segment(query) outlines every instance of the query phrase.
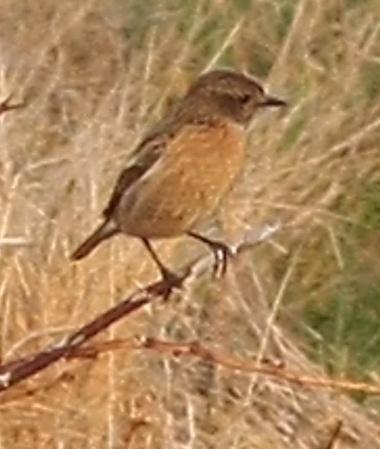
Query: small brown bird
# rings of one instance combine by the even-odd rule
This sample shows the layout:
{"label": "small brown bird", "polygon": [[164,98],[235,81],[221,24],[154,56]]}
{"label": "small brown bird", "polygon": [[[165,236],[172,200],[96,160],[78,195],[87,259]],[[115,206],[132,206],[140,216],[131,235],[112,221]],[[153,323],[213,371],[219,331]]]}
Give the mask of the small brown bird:
{"label": "small brown bird", "polygon": [[233,184],[243,165],[245,141],[245,129],[257,111],[267,107],[278,107],[286,105],[283,100],[269,96],[258,82],[249,76],[229,70],[213,70],[200,76],[185,95],[160,123],[149,132],[132,154],[129,164],[120,174],[108,204],[103,213],[104,221],[87,240],[74,251],[70,259],[77,260],[86,256],[101,242],[120,232],[141,239],[157,265],[164,279],[173,280],[177,276],[169,271],[160,260],[150,243],[150,239],[174,237],[185,234],[201,241],[210,247],[215,257],[214,272],[225,272],[228,253],[228,246],[219,241],[211,240],[195,232],[196,226],[214,211]]}

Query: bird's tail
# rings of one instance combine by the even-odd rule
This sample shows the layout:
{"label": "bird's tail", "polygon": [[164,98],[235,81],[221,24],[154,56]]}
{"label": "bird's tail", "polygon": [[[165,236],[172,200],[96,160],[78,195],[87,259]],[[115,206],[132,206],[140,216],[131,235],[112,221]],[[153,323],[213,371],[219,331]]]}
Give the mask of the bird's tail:
{"label": "bird's tail", "polygon": [[79,260],[85,257],[90,253],[103,241],[120,232],[116,224],[111,220],[107,220],[97,228],[77,249],[71,254],[70,259],[74,261]]}

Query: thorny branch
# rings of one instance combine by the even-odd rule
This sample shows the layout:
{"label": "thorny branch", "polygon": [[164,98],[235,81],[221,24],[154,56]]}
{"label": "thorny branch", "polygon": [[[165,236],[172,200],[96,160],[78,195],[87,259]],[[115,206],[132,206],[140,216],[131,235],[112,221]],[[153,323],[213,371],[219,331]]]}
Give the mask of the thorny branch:
{"label": "thorny branch", "polygon": [[[97,342],[87,346],[72,348],[65,358],[70,359],[95,359],[102,354],[112,351],[152,351],[160,354],[177,358],[181,357],[198,359],[216,366],[235,371],[251,374],[259,374],[269,377],[275,378],[280,382],[285,382],[304,387],[326,388],[350,392],[362,392],[373,395],[380,395],[380,386],[367,383],[341,379],[337,380],[321,376],[306,376],[301,373],[289,370],[281,360],[264,359],[258,362],[253,358],[248,360],[204,346],[198,341],[179,343],[154,338],[135,338],[133,339],[118,339],[102,342]],[[63,381],[71,381],[74,377],[67,372],[62,372],[55,380],[36,388],[28,389],[15,397],[31,396],[41,390],[45,391]],[[341,424],[337,423],[325,449],[332,449],[340,434],[340,428]],[[12,400],[16,399],[12,395]],[[37,356],[43,353],[38,353]]]}
{"label": "thorny branch", "polygon": [[[83,345],[112,324],[158,299],[167,297],[174,286],[167,284],[164,280],[151,284],[133,294],[80,328],[59,343],[42,351],[0,366],[0,391],[8,390],[12,386],[30,377],[61,359],[91,357],[95,358],[103,352],[118,350],[148,350],[179,357],[191,357],[201,359],[222,367],[242,372],[260,374],[302,386],[328,388],[350,391],[360,391],[369,394],[380,394],[380,386],[346,380],[334,380],[329,378],[314,376],[308,376],[286,369],[284,365],[267,360],[263,360],[259,363],[255,360],[242,359],[233,355],[207,348],[198,342],[183,343],[171,342],[155,339],[116,340],[84,346]],[[241,243],[232,249],[232,254],[237,255],[244,251],[257,245],[271,236],[281,228],[277,225],[267,227],[259,234],[249,236]],[[183,282],[191,276],[202,273],[205,268],[204,259],[198,259],[190,264],[183,272]],[[337,425],[337,429],[332,438],[332,442],[328,448],[332,448],[340,430]]]}
{"label": "thorny branch", "polygon": [[170,351],[178,356],[183,355],[197,357],[209,362],[234,370],[250,373],[257,373],[277,378],[297,385],[330,388],[352,391],[363,391],[369,394],[380,394],[380,386],[371,385],[364,382],[355,382],[348,380],[334,380],[329,378],[313,376],[306,376],[299,373],[284,369],[284,365],[280,363],[276,363],[266,359],[258,363],[254,360],[243,360],[229,354],[207,349],[197,342],[189,344],[182,344],[153,340],[147,340],[145,344],[149,349],[165,352]]}
{"label": "thorny branch", "polygon": [[[85,343],[114,323],[128,315],[139,310],[144,306],[160,298],[167,298],[172,290],[178,286],[162,280],[151,284],[133,293],[115,306],[109,309],[86,324],[60,342],[40,352],[19,359],[15,361],[3,364],[0,368],[0,392],[7,390],[14,385],[36,374],[61,359],[70,357]],[[260,233],[248,235],[242,242],[231,249],[232,254],[236,256],[241,252],[253,247],[268,239],[280,229],[280,224],[266,226]],[[182,272],[182,283],[192,275],[199,275],[205,268],[204,259],[197,259],[187,266]]]}
{"label": "thorny branch", "polygon": [[229,369],[252,374],[255,373],[277,378],[284,381],[303,386],[330,388],[349,391],[353,392],[358,391],[376,395],[380,395],[380,387],[363,382],[356,382],[349,380],[335,380],[330,378],[313,376],[308,376],[286,369],[284,364],[277,360],[264,359],[260,362],[253,360],[242,359],[230,354],[203,346],[199,341],[181,343],[162,340],[158,339],[148,338],[149,339],[131,340],[122,339],[99,343],[74,350],[70,358],[90,357],[94,358],[104,352],[119,350],[151,350],[159,353],[171,355],[175,357],[188,357],[197,358],[209,363]]}
{"label": "thorny branch", "polygon": [[23,380],[30,377],[51,365],[61,359],[69,357],[73,352],[79,348],[86,342],[115,322],[128,315],[138,310],[145,305],[160,297],[166,293],[168,286],[162,281],[150,285],[138,292],[133,294],[114,307],[108,310],[80,328],[61,342],[40,352],[0,366],[0,391],[4,391]]}

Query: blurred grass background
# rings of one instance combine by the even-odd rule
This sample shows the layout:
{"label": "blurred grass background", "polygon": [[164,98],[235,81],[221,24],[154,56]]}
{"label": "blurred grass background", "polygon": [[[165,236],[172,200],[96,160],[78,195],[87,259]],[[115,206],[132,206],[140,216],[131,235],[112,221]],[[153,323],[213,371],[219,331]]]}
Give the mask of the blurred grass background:
{"label": "blurred grass background", "polygon": [[[81,264],[70,264],[67,255],[93,227],[113,186],[114,179],[138,140],[201,71],[219,65],[248,71],[264,81],[270,91],[288,99],[290,106],[286,112],[267,112],[255,120],[249,137],[246,168],[241,181],[219,213],[224,238],[237,242],[246,231],[277,220],[286,224],[280,235],[237,262],[225,280],[217,284],[206,277],[194,281],[181,296],[166,304],[153,306],[108,331],[103,338],[153,336],[179,341],[197,340],[209,346],[250,359],[259,355],[281,359],[287,368],[306,374],[380,382],[380,116],[380,3],[376,0],[112,0],[106,1],[2,0],[0,7],[0,93],[3,98],[13,91],[16,99],[25,99],[29,107],[0,116],[0,199],[1,205],[0,238],[20,236],[30,242],[24,247],[1,247],[0,275],[0,345],[2,360],[9,360],[50,344],[158,275],[136,240],[119,237],[105,244]],[[62,363],[13,390],[0,404],[0,447],[73,448],[323,448],[335,419],[344,419],[343,448],[380,448],[380,406],[378,398],[298,387],[260,376],[250,376],[200,362],[176,359],[160,354],[123,352],[87,361]],[[182,239],[159,243],[160,251],[172,267],[179,267],[203,248]],[[129,440],[129,430],[139,418],[149,422]],[[65,372],[64,382],[51,381]],[[35,395],[24,393],[37,387]]]}

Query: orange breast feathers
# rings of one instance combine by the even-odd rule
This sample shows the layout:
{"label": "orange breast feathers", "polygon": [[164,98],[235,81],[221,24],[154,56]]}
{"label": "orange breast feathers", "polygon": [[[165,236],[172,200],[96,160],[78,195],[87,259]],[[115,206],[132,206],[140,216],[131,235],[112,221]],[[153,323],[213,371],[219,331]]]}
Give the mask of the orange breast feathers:
{"label": "orange breast feathers", "polygon": [[245,137],[244,130],[239,126],[223,121],[211,124],[194,124],[185,126],[169,139],[161,157],[154,165],[126,194],[121,202],[119,212],[120,221],[125,232],[149,238],[174,236],[190,230],[201,220],[212,213],[231,187],[242,167],[244,158]]}
{"label": "orange breast feathers", "polygon": [[223,120],[207,125],[189,125],[172,140],[163,158],[167,160],[164,164],[171,168],[173,172],[181,175],[182,183],[189,186],[193,186],[194,191],[206,191],[210,188],[223,195],[229,188],[241,170],[244,159],[245,137],[244,129],[240,126]]}

